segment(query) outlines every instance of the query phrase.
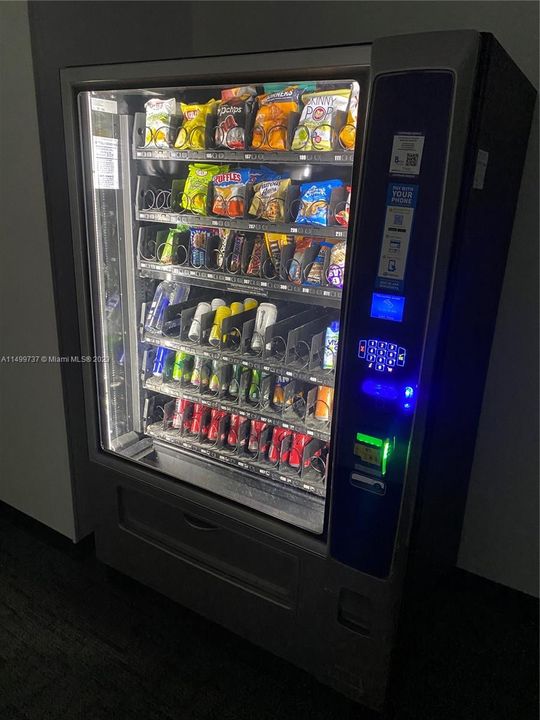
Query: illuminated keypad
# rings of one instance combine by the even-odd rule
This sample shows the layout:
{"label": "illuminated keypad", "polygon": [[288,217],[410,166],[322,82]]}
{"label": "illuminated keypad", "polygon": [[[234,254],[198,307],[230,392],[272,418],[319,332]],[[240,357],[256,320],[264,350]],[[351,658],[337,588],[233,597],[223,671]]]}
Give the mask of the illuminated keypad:
{"label": "illuminated keypad", "polygon": [[369,367],[374,369],[378,372],[392,372],[397,368],[405,366],[406,358],[406,349],[397,345],[397,344],[377,339],[359,340],[358,351],[358,357],[366,361],[369,365]]}

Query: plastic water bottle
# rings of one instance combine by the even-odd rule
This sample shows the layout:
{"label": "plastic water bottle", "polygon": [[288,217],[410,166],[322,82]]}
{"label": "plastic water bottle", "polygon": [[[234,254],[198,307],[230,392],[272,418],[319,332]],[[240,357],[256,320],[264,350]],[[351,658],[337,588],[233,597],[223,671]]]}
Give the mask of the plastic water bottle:
{"label": "plastic water bottle", "polygon": [[188,298],[190,288],[188,285],[167,281],[162,281],[157,287],[151,304],[147,312],[145,323],[145,331],[153,333],[161,333],[162,331],[164,318],[167,307],[182,302]]}

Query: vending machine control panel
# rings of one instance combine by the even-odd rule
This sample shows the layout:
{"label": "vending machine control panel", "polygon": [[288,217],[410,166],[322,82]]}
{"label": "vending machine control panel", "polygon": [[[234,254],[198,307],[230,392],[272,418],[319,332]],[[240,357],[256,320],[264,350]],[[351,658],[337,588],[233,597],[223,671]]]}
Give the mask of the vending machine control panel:
{"label": "vending machine control panel", "polygon": [[[367,131],[363,178],[359,193],[359,210],[350,266],[337,392],[338,401],[332,467],[332,504],[330,512],[330,553],[334,558],[361,571],[382,578],[390,575],[407,473],[416,409],[423,392],[419,382],[431,297],[443,195],[454,80],[448,71],[413,71],[375,77],[370,122]],[[399,108],[389,116],[388,106]]]}
{"label": "vending machine control panel", "polygon": [[404,366],[406,358],[406,349],[390,341],[378,339],[359,340],[358,351],[358,357],[365,360],[368,364],[370,368],[374,368],[378,372],[387,372],[391,373],[395,368]]}

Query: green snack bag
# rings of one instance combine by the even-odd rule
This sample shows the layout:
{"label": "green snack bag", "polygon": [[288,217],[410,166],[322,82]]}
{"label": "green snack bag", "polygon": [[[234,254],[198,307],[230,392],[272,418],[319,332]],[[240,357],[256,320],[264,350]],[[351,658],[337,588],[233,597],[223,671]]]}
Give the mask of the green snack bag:
{"label": "green snack bag", "polygon": [[208,186],[216,174],[228,172],[229,167],[201,163],[189,164],[189,170],[181,200],[181,207],[194,213],[205,215],[207,204]]}
{"label": "green snack bag", "polygon": [[189,230],[188,226],[183,225],[179,225],[175,228],[171,228],[168,233],[163,249],[159,259],[162,264],[172,264],[174,253],[176,249],[176,245],[177,235],[178,235]]}

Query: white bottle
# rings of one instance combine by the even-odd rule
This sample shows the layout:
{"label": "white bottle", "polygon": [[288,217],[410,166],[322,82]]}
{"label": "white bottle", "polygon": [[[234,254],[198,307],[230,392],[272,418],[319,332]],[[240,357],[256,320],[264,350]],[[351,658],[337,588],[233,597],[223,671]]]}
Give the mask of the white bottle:
{"label": "white bottle", "polygon": [[211,311],[211,307],[210,303],[206,302],[199,302],[196,309],[194,316],[192,320],[188,334],[189,339],[194,342],[199,342],[201,333],[201,319],[202,315]]}
{"label": "white bottle", "polygon": [[[268,327],[276,322],[277,316],[277,306],[271,303],[261,303],[257,309],[254,329],[251,341],[251,349],[256,352],[260,352],[262,348],[265,332]],[[267,344],[266,348],[270,349],[270,344]]]}

